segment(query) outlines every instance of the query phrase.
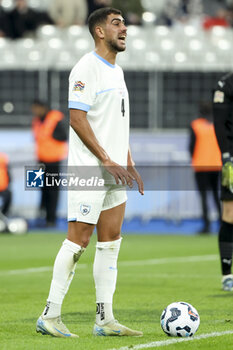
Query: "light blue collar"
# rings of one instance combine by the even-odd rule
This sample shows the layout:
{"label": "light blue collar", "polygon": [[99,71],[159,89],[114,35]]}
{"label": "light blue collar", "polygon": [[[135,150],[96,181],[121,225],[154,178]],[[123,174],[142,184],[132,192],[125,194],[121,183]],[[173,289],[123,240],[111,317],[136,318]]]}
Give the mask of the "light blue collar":
{"label": "light blue collar", "polygon": [[117,66],[110,63],[102,57],[98,55],[94,50],[93,53],[99,60],[100,60],[107,65],[112,68],[115,68]]}

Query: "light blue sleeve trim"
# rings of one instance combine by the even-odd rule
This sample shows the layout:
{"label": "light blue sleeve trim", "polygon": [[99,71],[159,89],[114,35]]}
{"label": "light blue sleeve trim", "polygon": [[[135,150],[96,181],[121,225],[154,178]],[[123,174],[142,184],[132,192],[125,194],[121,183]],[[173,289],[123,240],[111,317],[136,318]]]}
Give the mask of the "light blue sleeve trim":
{"label": "light blue sleeve trim", "polygon": [[107,92],[114,90],[116,90],[116,88],[108,88],[110,89],[103,90],[96,93],[96,95],[97,95]]}
{"label": "light blue sleeve trim", "polygon": [[73,101],[69,101],[68,106],[68,108],[73,109],[77,109],[82,110],[87,112],[89,111],[91,106],[87,104],[79,102]]}

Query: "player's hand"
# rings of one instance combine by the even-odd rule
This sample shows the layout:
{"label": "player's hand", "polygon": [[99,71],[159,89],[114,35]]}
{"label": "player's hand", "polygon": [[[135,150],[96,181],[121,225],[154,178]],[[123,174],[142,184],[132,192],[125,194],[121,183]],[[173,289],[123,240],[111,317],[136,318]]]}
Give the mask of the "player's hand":
{"label": "player's hand", "polygon": [[233,191],[233,163],[231,159],[223,164],[222,171],[222,186],[227,187],[232,193]]}
{"label": "player's hand", "polygon": [[128,172],[132,175],[134,180],[136,181],[138,186],[138,190],[141,195],[144,195],[144,184],[142,179],[140,175],[136,169],[133,165],[127,167]]}
{"label": "player's hand", "polygon": [[108,159],[104,161],[103,160],[102,164],[107,171],[115,178],[116,184],[120,184],[120,181],[122,185],[126,185],[127,184],[131,189],[133,186],[133,181],[134,179],[132,175],[124,168],[118,164],[114,162],[110,159]]}

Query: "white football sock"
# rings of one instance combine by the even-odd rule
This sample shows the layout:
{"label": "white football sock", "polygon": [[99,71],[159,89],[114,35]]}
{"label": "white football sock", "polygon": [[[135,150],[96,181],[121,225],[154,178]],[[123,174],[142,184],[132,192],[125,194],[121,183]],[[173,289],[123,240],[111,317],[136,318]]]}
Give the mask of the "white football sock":
{"label": "white football sock", "polygon": [[96,320],[96,324],[101,325],[105,324],[114,319],[112,309],[112,305],[113,295],[115,291],[116,286],[117,274],[117,261],[121,243],[122,237],[121,239],[109,242],[97,242],[96,247],[96,251],[94,263],[93,268],[93,274],[95,282],[96,292],[96,301],[97,305]]}
{"label": "white football sock", "polygon": [[76,264],[85,249],[75,243],[65,239],[59,251],[54,264],[53,275],[49,295],[47,301],[48,302],[44,310],[43,315],[44,318],[51,318],[55,317],[60,316],[61,310],[61,306],[64,298],[69,288],[71,282],[73,278],[75,271]]}
{"label": "white football sock", "polygon": [[62,304],[58,304],[54,303],[48,301],[45,308],[43,312],[43,318],[45,319],[49,318],[53,318],[57,317],[61,315],[61,310]]}
{"label": "white football sock", "polygon": [[233,275],[231,274],[227,274],[229,275],[223,275],[222,278],[222,284],[226,279],[230,279],[228,278],[232,279],[233,277]]}

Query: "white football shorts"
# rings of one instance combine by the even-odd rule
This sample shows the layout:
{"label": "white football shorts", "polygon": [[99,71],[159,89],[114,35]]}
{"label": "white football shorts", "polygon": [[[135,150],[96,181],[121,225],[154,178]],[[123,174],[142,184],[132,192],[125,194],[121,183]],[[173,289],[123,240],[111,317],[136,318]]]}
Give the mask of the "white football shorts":
{"label": "white football shorts", "polygon": [[126,190],[125,186],[113,185],[105,190],[87,191],[68,191],[68,221],[76,221],[83,222],[91,224],[97,224],[101,211],[110,209],[115,207],[127,201],[127,197]]}

